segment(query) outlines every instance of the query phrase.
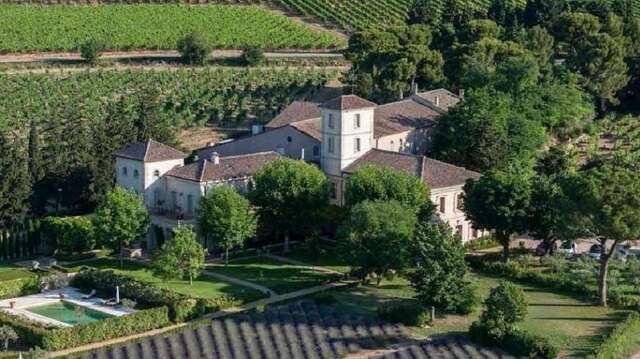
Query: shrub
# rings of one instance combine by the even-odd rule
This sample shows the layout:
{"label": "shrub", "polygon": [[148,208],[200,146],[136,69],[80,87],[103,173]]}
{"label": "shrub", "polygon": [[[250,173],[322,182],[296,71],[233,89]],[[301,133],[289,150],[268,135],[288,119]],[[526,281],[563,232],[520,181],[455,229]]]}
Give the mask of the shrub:
{"label": "shrub", "polygon": [[65,253],[82,253],[93,249],[96,243],[93,225],[88,217],[48,217],[43,220],[42,229],[46,240],[55,248]]}
{"label": "shrub", "polygon": [[487,335],[493,340],[498,342],[506,335],[514,331],[515,324],[523,320],[527,311],[527,304],[522,289],[509,282],[501,282],[497,287],[493,288],[490,294],[484,303],[485,308],[480,317],[479,321],[486,330]]}
{"label": "shrub", "polygon": [[10,280],[0,282],[0,299],[4,299],[18,297],[26,295],[34,294],[39,292],[39,282],[37,277],[26,277]]}
{"label": "shrub", "polygon": [[494,237],[490,236],[485,236],[480,238],[469,241],[464,244],[464,248],[468,251],[473,251],[485,249],[492,248],[500,246],[500,244]]}
{"label": "shrub", "polygon": [[77,325],[73,327],[49,330],[43,338],[43,348],[50,350],[60,350],[79,346],[95,342],[102,341],[147,331],[163,327],[170,324],[167,307],[163,306],[156,308],[142,310],[125,316],[109,318],[91,323]]}
{"label": "shrub", "polygon": [[430,321],[429,313],[420,304],[413,302],[404,302],[402,303],[386,303],[378,307],[377,314],[383,320],[413,326],[424,326]]}
{"label": "shrub", "polygon": [[264,49],[258,46],[247,46],[242,50],[241,58],[244,63],[249,66],[254,66],[262,64],[266,59],[265,52],[264,54]]}
{"label": "shrub", "polygon": [[185,63],[195,65],[201,65],[205,64],[210,54],[212,47],[202,35],[196,32],[194,32],[177,42],[177,49]]}
{"label": "shrub", "polygon": [[11,327],[15,330],[19,337],[20,342],[25,346],[30,347],[35,347],[37,346],[42,347],[43,340],[44,338],[52,327],[47,326],[42,323],[29,320],[28,318],[20,316],[12,315],[3,311],[0,311],[0,325],[7,325]]}
{"label": "shrub", "polygon": [[513,331],[502,338],[500,345],[501,348],[512,354],[528,356],[529,358],[550,359],[556,358],[559,352],[558,348],[551,344],[546,337],[535,335],[523,330],[518,329]]}
{"label": "shrub", "polygon": [[106,47],[104,44],[94,39],[90,39],[80,44],[79,49],[81,56],[87,63],[91,64],[95,64],[99,58],[102,52]]}
{"label": "shrub", "polygon": [[595,359],[622,359],[629,358],[634,352],[633,344],[634,344],[640,334],[640,315],[636,312],[631,312],[625,320],[614,329],[603,343],[597,349],[592,357]]}

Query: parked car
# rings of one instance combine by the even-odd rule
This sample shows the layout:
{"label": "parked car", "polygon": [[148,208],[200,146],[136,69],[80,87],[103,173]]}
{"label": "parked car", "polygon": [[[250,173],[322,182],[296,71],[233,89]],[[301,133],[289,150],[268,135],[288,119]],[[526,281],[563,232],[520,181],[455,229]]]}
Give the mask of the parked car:
{"label": "parked car", "polygon": [[564,254],[566,258],[567,257],[572,257],[576,255],[577,253],[577,246],[575,242],[565,241],[566,242],[562,242],[560,246],[557,250],[558,252]]}
{"label": "parked car", "polygon": [[548,243],[544,242],[542,242],[536,247],[535,251],[535,255],[538,256],[543,256],[548,253],[549,253],[549,250]]}
{"label": "parked car", "polygon": [[632,255],[629,249],[626,245],[622,245],[620,244],[615,247],[615,251],[613,253],[614,258],[619,259],[623,261],[626,261],[629,256]]}
{"label": "parked car", "polygon": [[592,258],[596,260],[600,260],[602,249],[601,245],[597,244],[595,244],[590,247],[588,255]]}

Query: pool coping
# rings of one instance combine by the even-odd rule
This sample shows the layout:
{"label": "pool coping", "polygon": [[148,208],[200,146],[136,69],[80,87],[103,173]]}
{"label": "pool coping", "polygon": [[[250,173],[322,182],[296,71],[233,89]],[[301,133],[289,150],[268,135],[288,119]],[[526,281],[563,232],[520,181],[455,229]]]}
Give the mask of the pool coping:
{"label": "pool coping", "polygon": [[[74,327],[72,325],[41,315],[31,312],[28,309],[33,307],[55,303],[61,300],[60,293],[65,298],[61,299],[72,304],[80,306],[116,317],[118,317],[136,312],[136,310],[120,306],[114,307],[110,306],[106,306],[101,303],[102,299],[95,297],[88,299],[83,299],[84,294],[77,289],[72,287],[67,287],[26,296],[0,300],[0,310],[7,312],[11,314],[25,317],[32,320],[59,327]],[[9,307],[11,301],[15,302],[14,308]]]}

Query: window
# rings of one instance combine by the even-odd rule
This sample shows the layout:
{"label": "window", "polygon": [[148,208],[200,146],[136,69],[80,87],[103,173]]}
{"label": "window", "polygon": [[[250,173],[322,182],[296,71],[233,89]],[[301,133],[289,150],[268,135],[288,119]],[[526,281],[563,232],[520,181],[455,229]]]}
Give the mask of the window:
{"label": "window", "polygon": [[193,214],[193,196],[194,195],[190,194],[188,195],[187,196],[187,213],[189,214]]}
{"label": "window", "polygon": [[288,143],[292,142],[292,139],[289,135],[287,138],[287,142],[290,142]]}
{"label": "window", "polygon": [[360,138],[355,138],[354,143],[354,151],[355,153],[359,153],[361,150],[361,142]]}
{"label": "window", "polygon": [[124,176],[128,176],[128,171],[127,167],[122,167],[122,175]]}
{"label": "window", "polygon": [[457,195],[457,203],[456,207],[458,210],[462,210],[463,209],[464,199],[463,194],[461,193]]}
{"label": "window", "polygon": [[331,137],[329,137],[328,140],[328,152],[330,153],[334,153],[335,149],[334,139]]}
{"label": "window", "polygon": [[158,178],[160,176],[160,172],[159,170],[155,170],[153,174],[155,178]]}
{"label": "window", "polygon": [[439,212],[441,213],[445,213],[446,207],[445,202],[446,204],[446,197],[440,197],[439,200]]}
{"label": "window", "polygon": [[354,123],[354,129],[355,127],[357,129],[361,127],[361,116],[360,114],[356,114],[355,116]]}
{"label": "window", "polygon": [[337,197],[337,184],[333,182],[331,182],[330,193],[330,198],[332,199],[336,199]]}
{"label": "window", "polygon": [[404,143],[404,141],[405,140],[401,139],[399,141],[399,150],[401,150],[402,152],[404,145],[403,147]]}
{"label": "window", "polygon": [[328,126],[331,130],[332,129],[335,127],[334,121],[333,114],[329,114],[328,117]]}
{"label": "window", "polygon": [[176,191],[172,191],[171,194],[171,201],[172,209],[177,209],[177,193]]}
{"label": "window", "polygon": [[313,156],[317,156],[316,157],[320,155],[320,150],[319,146],[314,146],[313,149]]}
{"label": "window", "polygon": [[133,173],[133,177],[136,178],[138,178],[139,177],[139,173],[137,169],[134,169]]}
{"label": "window", "polygon": [[456,234],[458,234],[458,235],[462,236],[463,229],[463,225],[457,225],[456,228]]}
{"label": "window", "polygon": [[477,237],[478,239],[478,230],[474,228],[472,230],[472,238],[476,239]]}

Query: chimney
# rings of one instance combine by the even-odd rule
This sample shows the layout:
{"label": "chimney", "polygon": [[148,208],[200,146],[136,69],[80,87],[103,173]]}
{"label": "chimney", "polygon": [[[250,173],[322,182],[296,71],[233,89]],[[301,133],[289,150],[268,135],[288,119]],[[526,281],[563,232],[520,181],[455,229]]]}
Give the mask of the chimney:
{"label": "chimney", "polygon": [[300,159],[304,161],[305,159],[305,149],[303,148],[302,147],[301,152]]}
{"label": "chimney", "polygon": [[210,163],[211,161],[214,165],[218,165],[220,161],[220,157],[218,152],[212,152],[210,156]]}
{"label": "chimney", "polygon": [[216,143],[217,142],[209,142],[208,144],[207,142],[207,147],[214,147]]}
{"label": "chimney", "polygon": [[440,105],[440,100],[439,96],[435,96],[435,105],[439,107]]}
{"label": "chimney", "polygon": [[459,97],[463,99],[464,99],[465,95],[465,90],[463,89],[459,89]]}

